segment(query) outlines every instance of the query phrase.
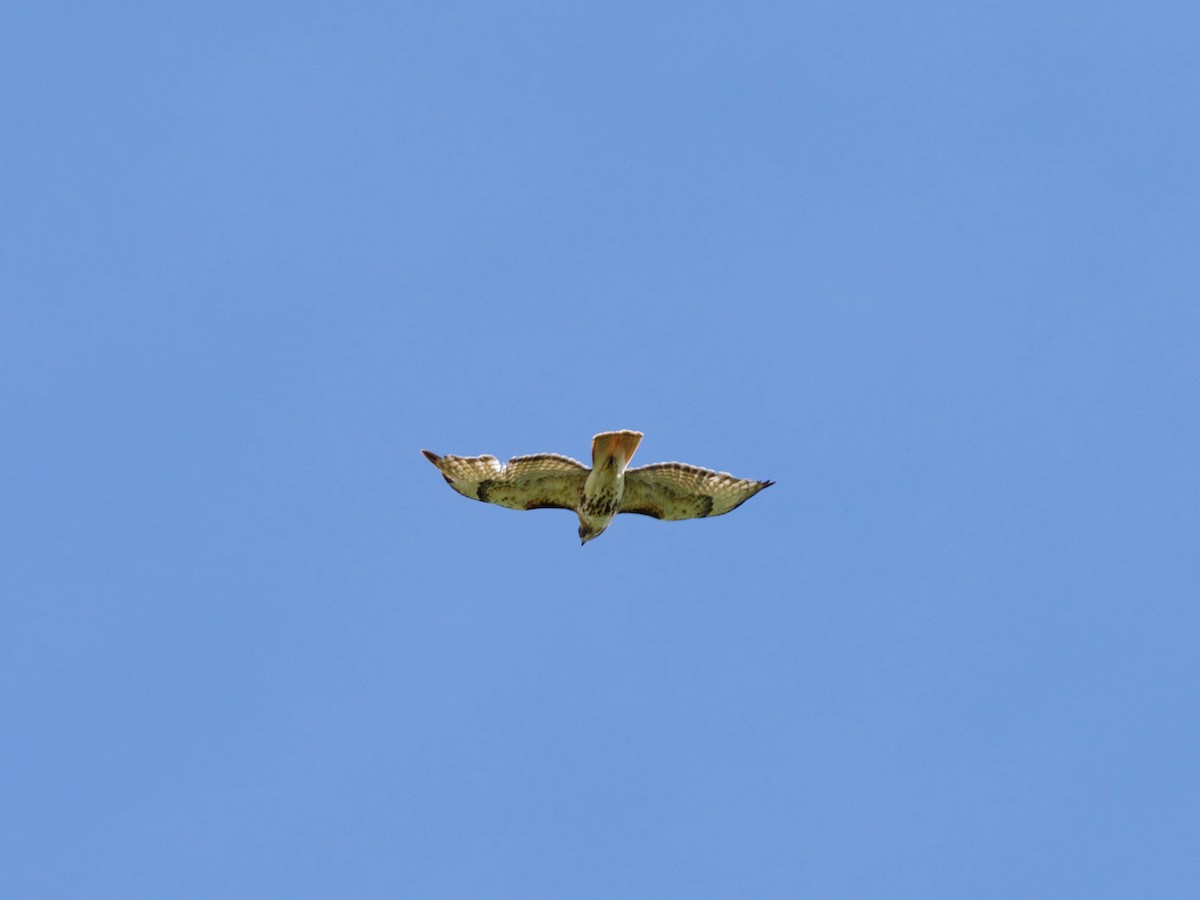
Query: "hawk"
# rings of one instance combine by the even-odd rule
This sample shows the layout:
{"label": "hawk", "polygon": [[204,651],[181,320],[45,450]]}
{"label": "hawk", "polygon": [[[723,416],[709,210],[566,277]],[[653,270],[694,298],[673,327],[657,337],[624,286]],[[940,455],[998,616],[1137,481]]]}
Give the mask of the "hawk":
{"label": "hawk", "polygon": [[644,436],[640,432],[625,430],[597,434],[592,441],[592,468],[558,453],[514,457],[504,466],[490,454],[474,457],[440,456],[428,450],[421,451],[455,491],[467,497],[513,509],[561,508],[576,511],[580,519],[579,536],[583,545],[603,533],[618,513],[636,513],[670,521],[726,514],[774,482],[740,479],[731,475],[676,462],[657,463],[630,469],[626,467]]}

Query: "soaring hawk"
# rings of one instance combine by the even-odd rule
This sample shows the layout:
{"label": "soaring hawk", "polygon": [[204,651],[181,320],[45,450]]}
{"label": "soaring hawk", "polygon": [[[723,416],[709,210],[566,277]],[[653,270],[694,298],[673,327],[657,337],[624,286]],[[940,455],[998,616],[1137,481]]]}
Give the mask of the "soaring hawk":
{"label": "soaring hawk", "polygon": [[670,521],[726,514],[774,482],[739,479],[731,475],[676,462],[658,463],[631,469],[627,467],[643,436],[640,432],[624,430],[597,434],[592,441],[592,469],[571,458],[551,453],[516,457],[503,466],[491,455],[466,458],[421,450],[453,489],[467,497],[513,509],[563,508],[576,511],[580,519],[579,534],[582,545],[603,533],[618,513],[636,513]]}

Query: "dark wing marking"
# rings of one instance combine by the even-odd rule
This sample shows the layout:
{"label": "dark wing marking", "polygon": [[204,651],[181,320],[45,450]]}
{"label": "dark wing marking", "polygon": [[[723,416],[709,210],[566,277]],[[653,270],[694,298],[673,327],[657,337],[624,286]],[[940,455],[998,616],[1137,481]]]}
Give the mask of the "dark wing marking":
{"label": "dark wing marking", "polygon": [[670,461],[626,470],[624,478],[624,489],[619,512],[647,515],[658,519],[675,520],[716,516],[729,512],[774,482],[740,479],[728,474]]}
{"label": "dark wing marking", "polygon": [[464,496],[518,510],[545,508],[576,509],[589,469],[578,461],[556,454],[544,454],[516,457],[503,466],[491,455],[467,458],[450,455],[442,456],[422,450],[427,459],[436,466],[450,486]]}

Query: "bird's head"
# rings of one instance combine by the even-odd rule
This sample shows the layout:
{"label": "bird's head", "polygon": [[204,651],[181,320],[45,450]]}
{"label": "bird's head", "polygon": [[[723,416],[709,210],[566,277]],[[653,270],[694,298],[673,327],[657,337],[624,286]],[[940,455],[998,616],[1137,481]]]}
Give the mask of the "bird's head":
{"label": "bird's head", "polygon": [[586,544],[589,541],[599,536],[606,528],[593,529],[588,523],[581,522],[578,531],[581,541],[581,546]]}

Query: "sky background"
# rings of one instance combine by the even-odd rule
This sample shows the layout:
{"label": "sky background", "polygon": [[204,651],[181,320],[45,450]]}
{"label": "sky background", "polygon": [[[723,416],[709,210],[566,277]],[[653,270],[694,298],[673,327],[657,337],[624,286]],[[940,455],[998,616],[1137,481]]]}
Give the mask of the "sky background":
{"label": "sky background", "polygon": [[[0,24],[0,893],[9,898],[278,897],[428,898],[1200,897],[1200,250],[1200,13],[1194,3],[509,2],[5,4]],[[778,483],[727,517],[671,524],[628,515],[583,549],[571,513],[510,511],[457,497],[418,452],[588,455],[593,433],[625,427],[645,432],[636,462],[683,461]]]}

